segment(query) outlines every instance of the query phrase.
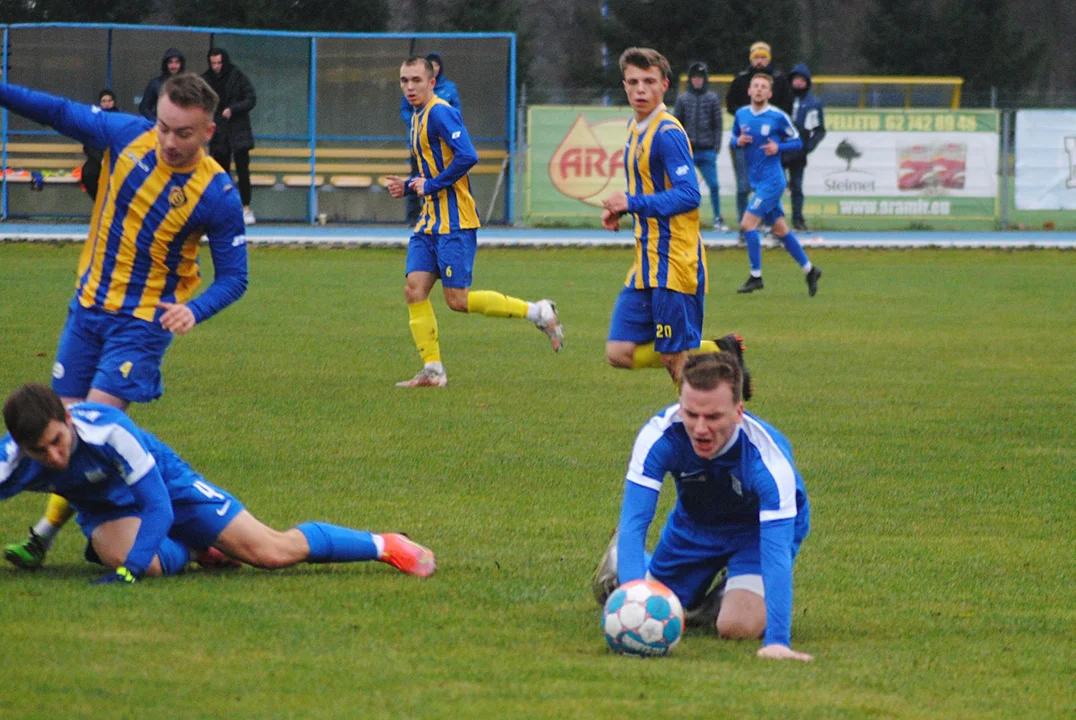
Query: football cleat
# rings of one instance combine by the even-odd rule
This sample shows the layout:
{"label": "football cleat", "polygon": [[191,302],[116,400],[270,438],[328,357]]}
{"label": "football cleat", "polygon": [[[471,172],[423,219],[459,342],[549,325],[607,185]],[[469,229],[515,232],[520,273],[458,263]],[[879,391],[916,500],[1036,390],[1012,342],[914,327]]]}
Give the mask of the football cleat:
{"label": "football cleat", "polygon": [[805,276],[808,289],[808,293],[810,297],[815,297],[818,287],[818,281],[822,275],[822,271],[816,266],[812,266],[812,268]]}
{"label": "football cleat", "polygon": [[719,572],[703,599],[693,608],[684,608],[684,619],[686,627],[714,627],[718,616],[723,598],[725,585],[727,578],[727,566]]}
{"label": "football cleat", "polygon": [[194,553],[193,558],[196,563],[203,568],[209,570],[230,570],[239,568],[243,565],[240,561],[225,554],[216,548],[211,546],[205,550]]}
{"label": "football cleat", "polygon": [[536,327],[544,333],[550,340],[554,352],[559,352],[564,346],[564,330],[556,310],[556,304],[548,299],[541,299],[536,304],[539,310],[539,318],[535,323]]}
{"label": "football cleat", "polygon": [[436,370],[425,366],[421,371],[414,376],[411,380],[396,383],[396,387],[407,388],[430,387],[445,387],[447,384],[447,376],[445,372]]}
{"label": "football cleat", "polygon": [[742,337],[738,334],[729,334],[713,341],[721,351],[728,352],[736,356],[740,366],[743,378],[742,393],[742,399],[746,402],[752,398],[754,390],[752,376],[744,361],[744,355],[746,351],[746,346]]}
{"label": "football cleat", "polygon": [[737,289],[737,292],[742,294],[746,293],[750,293],[764,288],[764,284],[761,276],[758,277],[754,276],[750,276],[745,283]]}
{"label": "football cleat", "polygon": [[7,545],[4,551],[4,558],[10,563],[21,569],[38,569],[43,565],[48,549],[47,542],[30,527],[29,537],[20,543]]}
{"label": "football cleat", "polygon": [[592,576],[592,593],[599,605],[604,606],[608,598],[618,586],[617,555],[618,529],[614,529],[599,563]]}
{"label": "football cleat", "polygon": [[431,550],[411,540],[406,534],[398,533],[389,533],[381,535],[384,541],[384,549],[378,559],[382,562],[388,563],[400,571],[417,577],[424,578],[433,575],[436,569],[436,562],[434,554]]}

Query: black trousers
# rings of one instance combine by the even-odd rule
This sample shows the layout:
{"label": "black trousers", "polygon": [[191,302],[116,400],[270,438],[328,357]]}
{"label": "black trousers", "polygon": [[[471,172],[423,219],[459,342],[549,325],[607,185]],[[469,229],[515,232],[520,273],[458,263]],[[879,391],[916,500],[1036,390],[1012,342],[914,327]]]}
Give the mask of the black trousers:
{"label": "black trousers", "polygon": [[233,156],[235,161],[237,178],[237,185],[243,206],[246,207],[250,205],[251,201],[250,159],[249,150],[237,151],[233,153],[226,147],[210,148],[211,155],[223,168],[226,172],[230,172],[230,168]]}

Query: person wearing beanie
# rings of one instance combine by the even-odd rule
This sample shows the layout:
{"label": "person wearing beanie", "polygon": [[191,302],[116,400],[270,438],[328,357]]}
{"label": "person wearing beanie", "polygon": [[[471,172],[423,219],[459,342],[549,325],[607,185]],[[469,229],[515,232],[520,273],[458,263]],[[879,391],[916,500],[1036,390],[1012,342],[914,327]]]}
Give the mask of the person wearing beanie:
{"label": "person wearing beanie", "polygon": [[811,91],[812,80],[809,68],[806,64],[800,63],[795,66],[789,74],[791,90],[793,99],[791,117],[801,137],[803,144],[802,149],[782,153],[782,165],[787,169],[793,209],[792,222],[794,230],[804,231],[808,229],[803,213],[804,200],[803,183],[808,154],[814,150],[826,135],[823,104]]}
{"label": "person wearing beanie", "polygon": [[723,112],[719,96],[708,88],[708,68],[704,62],[695,62],[688,68],[688,90],[677,96],[673,113],[683,126],[691,143],[695,166],[701,174],[709,189],[714,221],[713,230],[727,231],[720,209],[719,186],[716,161],[722,143],[723,123]]}
{"label": "person wearing beanie", "polygon": [[[787,113],[791,112],[790,92],[787,77],[773,66],[771,46],[759,40],[750,46],[748,67],[737,74],[731,83],[725,99],[726,107],[730,115],[735,116],[739,109],[750,104],[748,89],[752,78],[760,72],[772,77],[773,83],[771,105]],[[737,221],[741,223],[747,206],[748,198],[752,189],[748,181],[748,174],[743,152],[734,148],[732,158],[737,184]]]}

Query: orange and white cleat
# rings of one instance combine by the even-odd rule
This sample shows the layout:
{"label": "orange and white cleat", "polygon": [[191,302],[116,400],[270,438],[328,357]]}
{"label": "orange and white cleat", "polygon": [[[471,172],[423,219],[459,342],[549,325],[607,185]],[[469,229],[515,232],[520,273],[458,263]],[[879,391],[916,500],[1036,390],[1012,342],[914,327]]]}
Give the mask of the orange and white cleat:
{"label": "orange and white cleat", "polygon": [[554,352],[559,352],[564,346],[564,329],[559,319],[555,303],[547,299],[543,299],[536,302],[539,312],[539,318],[535,323],[536,327],[540,330],[549,338]]}
{"label": "orange and white cleat", "polygon": [[380,535],[384,541],[384,549],[378,559],[382,562],[388,563],[400,571],[417,577],[424,578],[433,575],[436,569],[436,562],[434,554],[431,550],[411,540],[406,534],[398,533],[388,533]]}
{"label": "orange and white cleat", "polygon": [[447,376],[445,372],[428,367],[425,367],[410,380],[396,383],[396,387],[407,388],[432,387],[445,387],[447,384]]}

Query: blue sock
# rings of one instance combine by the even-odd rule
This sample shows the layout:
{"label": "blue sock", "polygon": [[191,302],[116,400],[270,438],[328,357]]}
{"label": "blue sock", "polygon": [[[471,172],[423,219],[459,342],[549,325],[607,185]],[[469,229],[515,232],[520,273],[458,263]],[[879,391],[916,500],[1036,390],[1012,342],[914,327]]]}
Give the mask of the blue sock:
{"label": "blue sock", "polygon": [[307,538],[310,548],[310,553],[307,562],[312,563],[367,561],[377,559],[378,552],[371,533],[320,522],[306,522],[296,527]]}
{"label": "blue sock", "polygon": [[752,274],[756,273],[761,273],[761,244],[759,234],[757,230],[750,230],[745,232],[745,238],[749,259],[750,267]]}
{"label": "blue sock", "polygon": [[158,548],[157,556],[161,564],[163,575],[168,576],[177,574],[183,571],[190,559],[190,549],[184,545],[166,537]]}
{"label": "blue sock", "polygon": [[809,261],[800,243],[793,233],[790,232],[780,239],[786,250],[797,263],[802,267],[806,266]]}

